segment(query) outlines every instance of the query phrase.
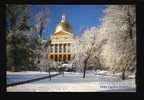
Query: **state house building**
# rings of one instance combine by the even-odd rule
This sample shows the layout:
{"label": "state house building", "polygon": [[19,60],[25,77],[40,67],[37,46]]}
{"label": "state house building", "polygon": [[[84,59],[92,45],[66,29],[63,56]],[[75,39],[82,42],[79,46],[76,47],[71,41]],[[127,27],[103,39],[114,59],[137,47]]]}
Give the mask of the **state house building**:
{"label": "state house building", "polygon": [[61,63],[61,61],[65,62],[66,61],[70,61],[73,57],[72,53],[71,52],[71,44],[73,43],[74,39],[74,33],[73,35],[71,27],[67,20],[65,15],[62,15],[61,21],[59,23],[56,27],[55,31],[51,37],[49,46],[48,59],[51,60],[56,61],[60,61]]}

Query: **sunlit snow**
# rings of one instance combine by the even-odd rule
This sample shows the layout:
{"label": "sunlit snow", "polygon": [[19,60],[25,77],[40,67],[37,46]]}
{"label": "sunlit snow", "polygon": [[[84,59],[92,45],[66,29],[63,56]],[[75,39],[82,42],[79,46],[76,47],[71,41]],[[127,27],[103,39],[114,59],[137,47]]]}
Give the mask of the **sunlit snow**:
{"label": "sunlit snow", "polygon": [[[120,75],[113,75],[110,73],[106,71],[96,71],[98,72],[92,71],[87,71],[86,76],[85,78],[82,78],[83,73],[73,72],[64,72],[64,77],[63,75],[59,75],[55,77],[54,76],[51,80],[49,79],[45,79],[38,81],[30,83],[14,86],[8,87],[7,90],[9,92],[135,92],[135,79],[121,80],[122,79],[118,76]],[[46,72],[8,72],[7,75],[7,82],[10,83],[22,80],[45,76],[46,75],[50,75]],[[52,74],[58,73],[56,72],[52,72]]]}

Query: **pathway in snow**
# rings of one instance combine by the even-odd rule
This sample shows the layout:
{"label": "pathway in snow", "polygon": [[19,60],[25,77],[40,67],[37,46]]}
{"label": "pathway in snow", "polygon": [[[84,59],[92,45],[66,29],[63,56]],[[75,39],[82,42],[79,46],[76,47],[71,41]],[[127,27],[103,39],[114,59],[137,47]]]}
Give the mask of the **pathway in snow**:
{"label": "pathway in snow", "polygon": [[[27,81],[33,79],[45,77],[49,75],[49,73],[47,72],[43,72],[29,71],[24,71],[22,72],[7,72],[7,84],[17,83],[18,82]],[[51,72],[51,75],[57,74],[59,72]]]}
{"label": "pathway in snow", "polygon": [[86,74],[86,78],[82,78],[82,73],[78,73],[66,72],[65,73],[63,78],[63,75],[55,76],[57,77],[52,78],[52,80],[46,79],[35,82],[30,83],[21,85],[14,86],[12,87],[8,87],[7,90],[9,92],[99,92],[103,91],[109,92],[107,91],[114,92],[135,92],[135,80],[133,79],[122,81],[118,76],[104,75],[101,74],[97,75],[94,73],[88,73]]}

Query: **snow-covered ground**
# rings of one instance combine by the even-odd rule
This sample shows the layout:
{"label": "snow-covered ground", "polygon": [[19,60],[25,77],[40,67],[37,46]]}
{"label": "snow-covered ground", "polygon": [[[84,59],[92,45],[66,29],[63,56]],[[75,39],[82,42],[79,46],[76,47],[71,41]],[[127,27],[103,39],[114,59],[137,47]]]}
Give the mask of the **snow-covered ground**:
{"label": "snow-covered ground", "polygon": [[[77,73],[71,72],[65,72],[64,75],[59,75],[55,77],[52,78],[52,80],[46,79],[30,83],[20,85],[9,87],[7,89],[8,92],[135,92],[135,79],[124,80],[124,81],[120,79],[118,75],[113,75],[106,71],[101,71],[97,72],[87,71],[86,76],[86,78],[82,78],[82,73],[75,72]],[[19,79],[23,79],[23,77],[27,79],[27,77],[31,76],[36,77],[40,77],[47,74],[46,72],[32,72],[12,73],[8,72],[10,73],[7,73],[7,79],[10,83],[12,79],[13,83],[15,79],[17,82]],[[15,76],[13,78],[13,75],[17,75]],[[17,77],[16,79],[14,78]]]}

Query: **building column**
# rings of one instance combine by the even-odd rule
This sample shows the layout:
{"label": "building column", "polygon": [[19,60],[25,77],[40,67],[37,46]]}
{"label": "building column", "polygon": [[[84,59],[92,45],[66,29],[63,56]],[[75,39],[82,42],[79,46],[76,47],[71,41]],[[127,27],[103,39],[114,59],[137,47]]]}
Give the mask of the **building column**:
{"label": "building column", "polygon": [[61,49],[62,47],[62,53],[64,53],[64,45],[63,43]]}
{"label": "building column", "polygon": [[55,61],[55,54],[53,54],[53,59],[51,60]]}
{"label": "building column", "polygon": [[66,53],[68,53],[68,44],[66,44]]}
{"label": "building column", "polygon": [[66,61],[68,61],[68,54],[66,54]]}
{"label": "building column", "polygon": [[62,48],[61,52],[62,50],[62,62],[64,59],[64,54],[63,56],[64,52],[64,44],[62,44],[61,50]]}
{"label": "building column", "polygon": [[55,50],[55,44],[53,44],[53,51],[52,51],[54,54]]}
{"label": "building column", "polygon": [[58,44],[55,44],[55,53],[59,52],[58,51]]}
{"label": "building column", "polygon": [[54,53],[57,53],[55,52],[56,50],[56,44],[54,44]]}
{"label": "building column", "polygon": [[64,53],[66,53],[66,44],[64,44]]}
{"label": "building column", "polygon": [[69,47],[69,54],[71,51],[71,44],[69,43],[68,49]]}
{"label": "building column", "polygon": [[62,44],[59,44],[59,53],[62,53]]}
{"label": "building column", "polygon": [[63,61],[63,53],[62,56],[61,61]]}

